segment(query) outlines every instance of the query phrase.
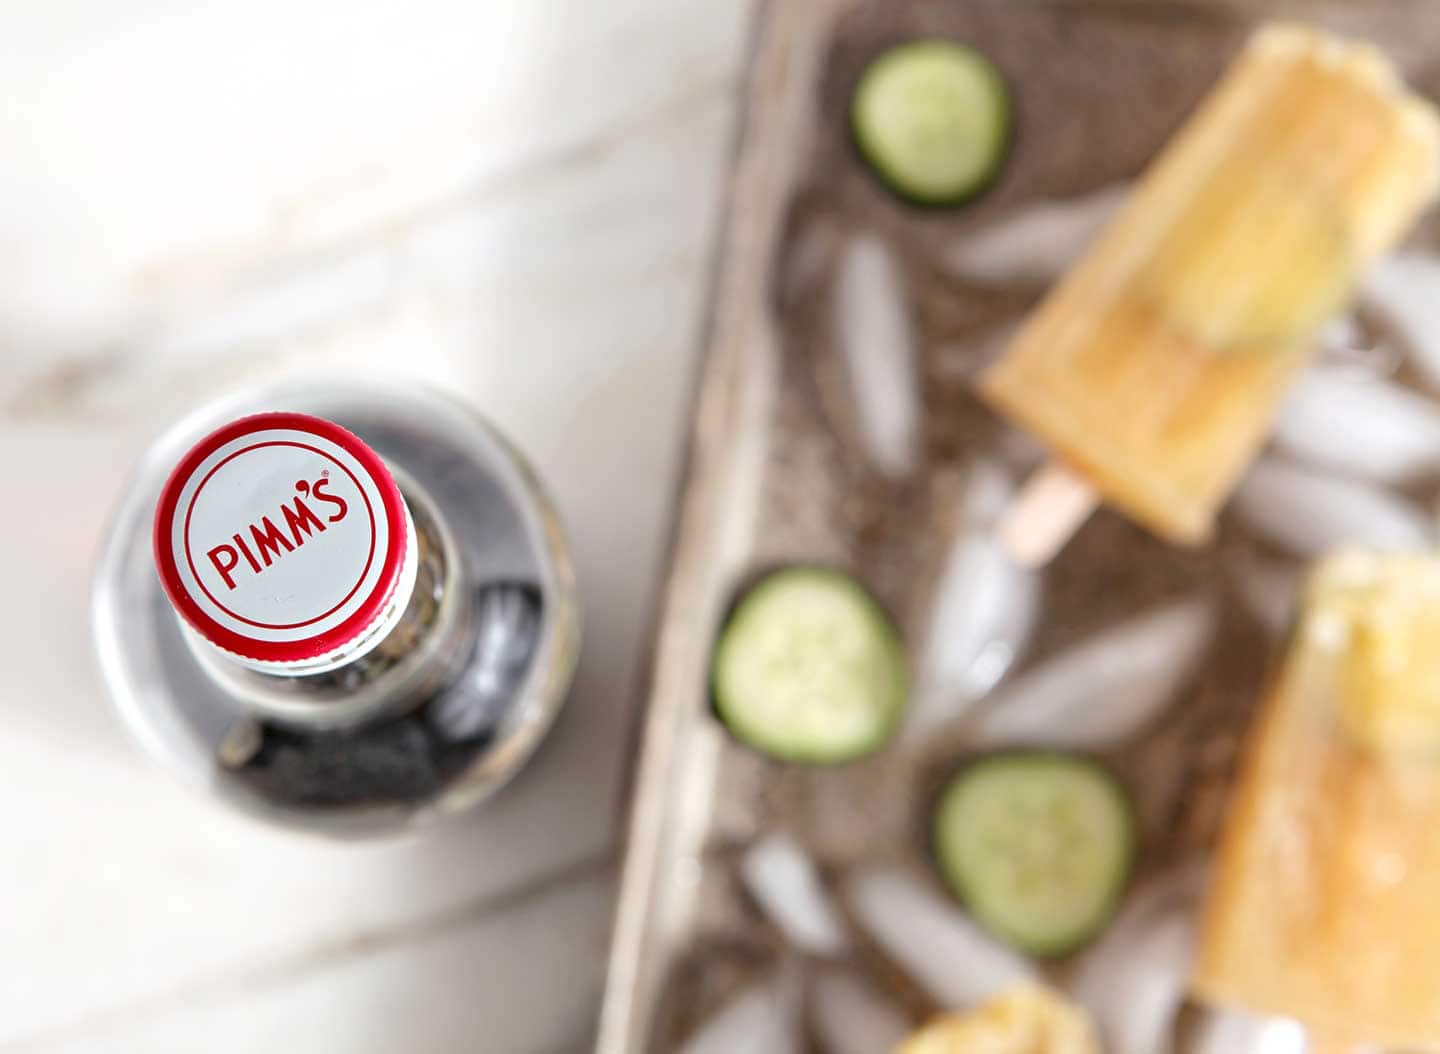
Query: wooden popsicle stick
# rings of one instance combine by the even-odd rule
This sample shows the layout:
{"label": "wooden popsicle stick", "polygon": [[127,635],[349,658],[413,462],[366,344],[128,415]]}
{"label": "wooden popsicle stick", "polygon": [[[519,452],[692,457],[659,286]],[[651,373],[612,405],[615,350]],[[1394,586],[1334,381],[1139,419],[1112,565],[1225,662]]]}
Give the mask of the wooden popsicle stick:
{"label": "wooden popsicle stick", "polygon": [[996,530],[1001,547],[1018,565],[1036,568],[1043,566],[1053,559],[1100,504],[1100,496],[1087,480],[1058,461],[1049,461],[1029,476],[1000,518]]}

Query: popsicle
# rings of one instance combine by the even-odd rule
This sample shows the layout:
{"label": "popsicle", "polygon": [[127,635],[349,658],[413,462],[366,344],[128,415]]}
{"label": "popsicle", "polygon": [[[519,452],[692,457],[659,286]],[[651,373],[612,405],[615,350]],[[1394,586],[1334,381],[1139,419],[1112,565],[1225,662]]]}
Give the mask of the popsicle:
{"label": "popsicle", "polygon": [[1257,30],[1222,79],[1149,167],[1122,210],[1025,322],[1006,354],[979,380],[981,398],[1049,446],[1056,460],[1018,499],[1000,533],[1023,561],[1044,562],[1090,512],[1099,496],[1163,538],[1196,545],[1209,537],[1214,515],[1261,441],[1285,384],[1309,353],[1317,329],[1342,307],[1364,265],[1396,243],[1435,194],[1440,170],[1440,120],[1432,106],[1407,90],[1389,61],[1373,47],[1298,25],[1276,24]]}
{"label": "popsicle", "polygon": [[1203,998],[1248,1011],[1296,1018],[1321,1035],[1376,1049],[1435,1049],[1440,1043],[1440,646],[1440,556],[1347,552],[1329,558],[1312,574],[1299,626],[1252,731],[1212,878],[1193,986]]}

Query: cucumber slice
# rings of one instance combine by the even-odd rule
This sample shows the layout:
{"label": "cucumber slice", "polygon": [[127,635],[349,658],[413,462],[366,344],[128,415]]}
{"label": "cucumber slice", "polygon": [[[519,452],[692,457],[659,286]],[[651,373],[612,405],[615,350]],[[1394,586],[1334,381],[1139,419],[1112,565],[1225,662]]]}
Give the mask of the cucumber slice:
{"label": "cucumber slice", "polygon": [[852,133],[863,156],[889,188],[904,198],[923,205],[954,205],[976,194],[996,176],[1008,151],[1012,119],[1011,97],[1000,73],[986,57],[970,47],[943,40],[923,40],[893,47],[868,64],[852,97],[850,112]]}
{"label": "cucumber slice", "polygon": [[1135,825],[1128,797],[1113,777],[1099,764],[1085,757],[1047,752],[1020,752],[987,757],[970,764],[947,785],[934,817],[934,847],[945,880],[981,924],[1001,939],[1034,956],[1053,957],[1070,953],[1100,931],[1113,915],[1130,873],[1134,855]]}
{"label": "cucumber slice", "polygon": [[724,628],[712,659],[712,689],[715,708],[732,733],[746,744],[783,760],[821,764],[844,762],[872,752],[884,744],[897,725],[907,697],[908,684],[903,647],[891,621],[864,587],[842,572],[810,567],[792,567],[769,574],[744,595]]}

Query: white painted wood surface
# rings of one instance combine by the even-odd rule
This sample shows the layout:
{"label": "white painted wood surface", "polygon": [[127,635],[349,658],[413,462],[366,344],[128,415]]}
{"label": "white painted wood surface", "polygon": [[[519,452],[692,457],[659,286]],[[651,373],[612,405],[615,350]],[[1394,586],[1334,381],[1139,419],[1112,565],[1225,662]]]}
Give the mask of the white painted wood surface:
{"label": "white painted wood surface", "polygon": [[[744,0],[305,1],[54,0],[0,7],[0,485],[10,511],[0,526],[1,642],[0,722],[0,1052],[480,1051],[497,1053],[587,1050],[600,987],[620,811],[621,745],[631,726],[642,633],[665,538],[748,24]],[[519,441],[549,481],[573,532],[586,606],[587,642],[572,706],[534,764],[488,808],[451,828],[408,842],[337,846],[259,827],[192,798],[138,754],[108,709],[89,650],[87,611],[92,553],[128,468],[154,434],[190,406],[234,385],[290,372],[362,371],[422,379],[465,395]]]}

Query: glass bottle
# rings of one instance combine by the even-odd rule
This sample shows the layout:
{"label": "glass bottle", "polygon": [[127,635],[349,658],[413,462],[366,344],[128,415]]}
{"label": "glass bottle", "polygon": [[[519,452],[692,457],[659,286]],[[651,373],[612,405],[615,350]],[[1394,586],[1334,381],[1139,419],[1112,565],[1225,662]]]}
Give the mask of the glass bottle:
{"label": "glass bottle", "polygon": [[580,645],[577,604],[567,540],[538,479],[514,448],[474,412],[448,397],[417,387],[387,388],[326,384],[254,390],[205,408],[172,428],[148,453],[117,510],[97,571],[92,613],[102,673],[126,723],[152,756],[196,786],[245,811],[293,827],[339,835],[376,833],[418,824],[474,806],[521,768],[555,718],[566,696]]}

